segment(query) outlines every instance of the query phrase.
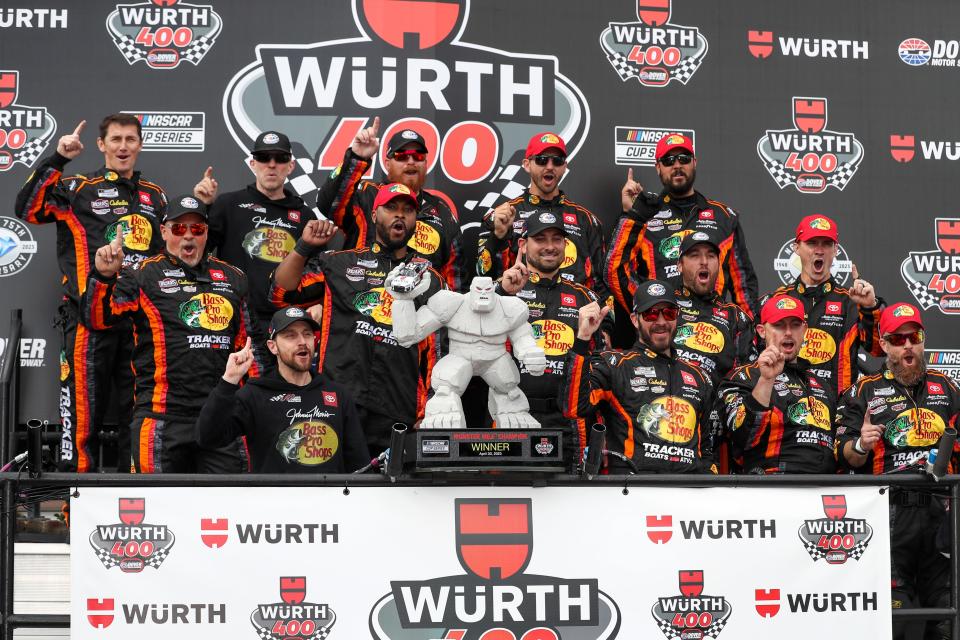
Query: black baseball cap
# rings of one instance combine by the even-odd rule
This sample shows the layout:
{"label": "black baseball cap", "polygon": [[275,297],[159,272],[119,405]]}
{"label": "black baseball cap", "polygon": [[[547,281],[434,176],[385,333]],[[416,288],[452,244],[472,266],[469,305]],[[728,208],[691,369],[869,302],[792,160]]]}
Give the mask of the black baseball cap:
{"label": "black baseball cap", "polygon": [[407,145],[414,144],[422,153],[428,153],[424,138],[417,132],[411,129],[403,129],[392,136],[389,141],[386,153],[387,157],[392,157],[396,151]]}
{"label": "black baseball cap", "polygon": [[673,306],[677,306],[677,302],[674,290],[669,283],[659,280],[648,280],[639,285],[634,295],[634,313],[641,313],[651,308],[660,303],[667,303]]}
{"label": "black baseball cap", "polygon": [[720,251],[720,240],[715,233],[709,230],[697,230],[686,235],[682,241],[680,248],[680,255],[682,256],[695,246],[699,244],[708,244],[716,248],[719,255]]}
{"label": "black baseball cap", "polygon": [[190,194],[185,194],[176,197],[170,200],[162,222],[167,222],[191,213],[201,216],[204,220],[208,219],[207,205],[200,201]]}
{"label": "black baseball cap", "polygon": [[567,235],[563,223],[562,214],[558,214],[550,211],[544,211],[530,215],[525,221],[525,227],[521,237],[525,238],[531,236],[536,235],[546,229],[555,228],[559,230],[565,235]]}
{"label": "black baseball cap", "polygon": [[252,152],[253,153],[272,151],[279,151],[288,153],[292,153],[291,146],[289,139],[285,134],[275,131],[263,131],[256,139]]}
{"label": "black baseball cap", "polygon": [[268,335],[270,339],[274,339],[275,335],[297,321],[303,321],[307,323],[316,331],[322,330],[320,325],[312,319],[312,317],[301,308],[292,306],[278,310],[272,317],[268,329]]}

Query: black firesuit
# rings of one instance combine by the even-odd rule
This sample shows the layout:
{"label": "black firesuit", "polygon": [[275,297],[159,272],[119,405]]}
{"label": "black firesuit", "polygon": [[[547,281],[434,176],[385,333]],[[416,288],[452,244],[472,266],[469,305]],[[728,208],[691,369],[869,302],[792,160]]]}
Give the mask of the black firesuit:
{"label": "black firesuit", "polygon": [[674,345],[678,358],[699,367],[717,383],[736,367],[744,365],[755,358],[753,339],[754,335],[752,323],[746,313],[736,304],[724,301],[714,291],[704,297],[698,296],[684,286],[676,291],[679,313]]}
{"label": "black firesuit", "polygon": [[258,473],[343,473],[362,468],[370,459],[352,395],[346,388],[331,381],[321,374],[314,374],[308,385],[300,386],[290,383],[274,372],[263,377],[253,379],[241,388],[222,379],[211,392],[196,423],[196,440],[202,446],[211,448],[228,445],[239,436],[245,436],[250,453],[252,471]]}
{"label": "black firesuit", "polygon": [[[93,329],[104,330],[124,318],[132,318],[135,343],[133,359],[136,392],[132,433],[134,470],[141,473],[166,472],[240,472],[245,466],[239,441],[232,447],[215,450],[198,449],[194,439],[194,424],[206,398],[222,376],[229,354],[243,347],[249,334],[250,318],[246,304],[247,280],[242,271],[214,257],[205,257],[195,268],[166,253],[145,260],[135,267],[122,269],[118,277],[105,278],[95,269],[91,270],[88,290],[81,297],[82,322]],[[259,369],[259,357],[250,374],[255,376]]]}
{"label": "black firesuit", "polygon": [[130,444],[125,427],[130,421],[133,398],[133,380],[130,368],[132,345],[129,322],[106,331],[92,331],[79,324],[78,299],[87,287],[87,279],[97,249],[114,239],[118,225],[124,229],[124,266],[133,265],[163,249],[158,224],[168,205],[161,187],[145,180],[135,171],[129,180],[105,168],[86,174],[63,177],[63,171],[69,160],[56,152],[41,162],[18,193],[15,208],[16,215],[31,224],[57,223],[57,258],[62,275],[63,293],[56,323],[61,330],[60,382],[60,415],[63,428],[59,464],[60,470],[84,472],[91,470],[96,429],[103,425],[112,386],[116,388],[114,398],[120,430],[118,453],[120,470],[125,471],[128,466]]}

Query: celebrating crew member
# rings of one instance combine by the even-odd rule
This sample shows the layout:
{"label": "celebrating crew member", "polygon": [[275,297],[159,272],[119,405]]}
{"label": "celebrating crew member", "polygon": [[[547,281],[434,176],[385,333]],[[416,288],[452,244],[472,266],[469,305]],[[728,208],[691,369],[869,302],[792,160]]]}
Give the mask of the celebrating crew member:
{"label": "celebrating crew member", "polygon": [[71,133],[60,137],[55,152],[41,162],[16,197],[15,214],[31,224],[57,223],[57,254],[63,289],[56,324],[61,331],[60,377],[61,381],[60,412],[63,429],[58,467],[64,471],[86,472],[92,469],[96,434],[94,429],[104,423],[112,386],[114,391],[112,404],[120,427],[118,441],[118,471],[129,470],[130,442],[126,427],[130,424],[133,401],[133,378],[130,367],[133,344],[129,323],[121,323],[106,331],[92,331],[79,323],[79,299],[87,287],[87,279],[96,251],[122,235],[126,265],[134,264],[162,250],[158,221],[168,206],[162,188],[143,179],[135,167],[142,145],[141,124],[133,114],[115,114],[105,117],[99,126],[98,149],[103,155],[103,166],[95,172],[63,177],[65,166],[85,149],[80,137],[87,121],[81,121]]}
{"label": "celebrating crew member", "polygon": [[623,213],[611,239],[605,273],[606,280],[618,303],[627,309],[638,285],[648,278],[656,278],[668,281],[677,289],[682,283],[678,261],[683,238],[696,231],[713,231],[720,239],[720,270],[715,286],[722,299],[728,297],[755,318],[758,291],[756,275],[750,260],[738,214],[723,202],[708,199],[694,189],[697,165],[692,139],[679,134],[666,134],[656,145],[656,169],[664,188],[659,194],[644,192],[641,184],[635,180],[631,168],[621,192]]}
{"label": "celebrating crew member", "polygon": [[322,329],[307,313],[295,306],[276,311],[268,326],[267,348],[277,359],[275,371],[251,380],[240,389],[239,384],[254,363],[250,340],[243,349],[229,356],[223,376],[208,398],[196,423],[196,439],[201,446],[209,448],[228,445],[238,437],[245,436],[250,451],[252,471],[262,473],[342,473],[362,468],[370,459],[351,393],[325,376],[311,371],[315,348],[314,332]]}
{"label": "celebrating crew member", "polygon": [[800,277],[792,284],[783,286],[765,298],[780,295],[789,295],[803,301],[808,325],[804,343],[799,356],[811,362],[812,370],[831,391],[836,398],[853,383],[857,376],[857,354],[860,347],[877,356],[882,355],[876,328],[881,311],[882,301],[875,295],[873,285],[859,277],[854,268],[853,283],[850,289],[840,288],[831,274],[831,268],[837,255],[838,229],[834,220],[822,215],[811,215],[802,219],[797,228],[794,249],[801,263]]}
{"label": "celebrating crew member", "polygon": [[[403,129],[394,134],[388,142],[384,163],[387,183],[403,183],[413,194],[417,201],[417,218],[415,230],[409,241],[410,247],[429,260],[451,290],[462,291],[466,285],[466,273],[462,248],[462,234],[457,213],[450,199],[438,191],[424,189],[428,165],[429,151],[422,135],[410,129]],[[379,133],[380,119],[375,116],[372,126],[360,131],[346,152],[342,163],[330,175],[318,192],[317,208],[341,228],[345,236],[344,249],[360,249],[372,246],[377,239],[374,218],[375,202],[381,184],[361,179],[370,167],[380,147]]]}
{"label": "celebrating crew member", "polygon": [[[931,450],[936,449],[947,426],[956,428],[960,402],[960,391],[951,379],[940,371],[927,370],[924,352],[925,334],[919,310],[911,304],[897,303],[885,308],[879,319],[880,345],[886,356],[885,366],[879,373],[862,377],[842,395],[838,409],[839,421],[837,433],[843,458],[854,469],[877,475],[913,468],[924,461]],[[945,498],[926,491],[903,488],[890,491],[893,608],[946,607],[950,606],[950,554],[957,551],[950,548],[945,528],[941,529],[945,514]],[[949,620],[928,623],[925,638],[951,638]],[[902,638],[903,629],[894,624],[895,638]]]}
{"label": "celebrating crew member", "polygon": [[209,393],[216,386],[231,351],[247,344],[250,319],[246,304],[247,280],[242,271],[223,261],[206,255],[207,207],[188,194],[172,200],[161,229],[166,251],[121,272],[124,256],[120,235],[97,251],[89,285],[81,300],[82,322],[93,329],[104,330],[124,318],[132,318],[136,341],[133,357],[135,380],[135,408],[131,429],[133,470],[138,473],[238,473],[246,469],[246,460],[241,441],[214,450],[196,445],[193,426]]}
{"label": "celebrating crew member", "polygon": [[[250,307],[253,317],[253,335],[261,353],[265,353],[266,329],[275,310],[269,298],[269,275],[292,249],[308,221],[316,218],[314,212],[284,183],[294,166],[290,142],[285,134],[274,131],[265,131],[256,138],[249,165],[255,176],[255,182],[240,190],[218,195],[218,184],[213,175],[212,167],[208,167],[201,180],[194,188],[194,196],[209,206],[209,228],[207,250],[216,250],[218,257],[243,270],[247,274],[250,290]],[[274,363],[268,357],[265,367],[272,368]]]}
{"label": "celebrating crew member", "polygon": [[[580,310],[577,336],[567,361],[568,374],[560,393],[567,417],[589,420],[594,412],[599,410],[607,427],[606,448],[632,461],[641,473],[717,473],[710,448],[708,420],[713,402],[714,387],[709,377],[698,368],[677,359],[672,347],[677,324],[678,309],[675,295],[667,282],[653,280],[640,284],[635,294],[634,311],[630,318],[638,331],[638,340],[630,350],[604,351],[589,357],[589,340],[599,327],[609,308],[590,304]],[[622,463],[614,456],[609,459],[610,473],[624,473],[629,467],[629,463]]]}
{"label": "celebrating crew member", "polygon": [[[395,183],[382,186],[374,202],[372,219],[376,232],[376,242],[368,248],[323,253],[308,261],[333,235],[336,227],[329,221],[310,220],[295,248],[278,267],[275,273],[271,296],[277,306],[288,304],[305,307],[322,302],[323,327],[318,352],[319,369],[350,390],[357,401],[359,416],[371,451],[380,451],[388,446],[393,424],[399,422],[412,425],[423,412],[430,371],[436,359],[435,342],[432,336],[409,348],[401,347],[393,334],[391,313],[393,300],[383,286],[387,275],[399,263],[424,259],[407,245],[415,231],[419,201],[407,186]],[[429,289],[415,301],[418,306],[441,287],[442,278],[435,271]]]}
{"label": "celebrating crew member", "polygon": [[766,343],[766,347],[754,363],[739,367],[719,387],[718,396],[726,425],[732,441],[733,454],[747,473],[833,473],[836,467],[834,440],[835,395],[809,369],[809,363],[799,356],[807,326],[802,302],[790,296],[780,295],[770,299],[763,305],[757,330]]}

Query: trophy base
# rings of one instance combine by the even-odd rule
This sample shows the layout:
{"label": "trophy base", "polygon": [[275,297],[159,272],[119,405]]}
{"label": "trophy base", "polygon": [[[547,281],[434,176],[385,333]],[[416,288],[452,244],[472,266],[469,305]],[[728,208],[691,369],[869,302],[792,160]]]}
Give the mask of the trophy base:
{"label": "trophy base", "polygon": [[405,460],[415,460],[413,472],[436,472],[506,471],[548,473],[562,473],[568,470],[563,457],[563,434],[560,430],[544,429],[501,429],[469,428],[446,430],[441,429],[419,430],[414,432],[407,438]]}

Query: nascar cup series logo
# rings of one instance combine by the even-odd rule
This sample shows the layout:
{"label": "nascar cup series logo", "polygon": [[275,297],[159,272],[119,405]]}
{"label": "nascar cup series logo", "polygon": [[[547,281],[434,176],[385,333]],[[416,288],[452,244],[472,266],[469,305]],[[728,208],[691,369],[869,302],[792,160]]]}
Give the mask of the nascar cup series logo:
{"label": "nascar cup series logo", "polygon": [[0,172],[10,170],[17,162],[27,167],[32,167],[38,157],[46,150],[56,131],[56,122],[45,107],[36,107],[18,103],[19,71],[13,70],[0,71]]}
{"label": "nascar cup series logo", "polygon": [[336,613],[326,604],[310,602],[306,600],[307,590],[307,577],[279,577],[280,602],[258,605],[250,615],[250,620],[259,637],[264,640],[288,640],[293,638],[320,639],[327,637],[336,621]]}
{"label": "nascar cup series logo", "polygon": [[233,306],[227,299],[220,295],[201,292],[179,306],[179,315],[181,319],[188,327],[208,329],[214,331],[222,331],[228,327],[233,317]]}
{"label": "nascar cup series logo", "polygon": [[[589,127],[589,108],[580,90],[558,71],[557,57],[506,51],[462,41],[470,13],[470,0],[352,0],[353,15],[360,36],[319,42],[258,45],[256,60],[238,72],[227,85],[223,104],[226,123],[239,148],[246,154],[261,131],[277,128],[296,133],[292,142],[301,176],[291,175],[291,186],[309,202],[329,171],[338,166],[356,134],[378,114],[384,124],[378,134],[382,141],[407,128],[424,137],[428,152],[428,168],[438,189],[463,193],[466,209],[487,209],[494,201],[505,199],[528,142],[533,134],[549,129],[564,138],[570,157],[581,147]],[[476,200],[476,190],[463,187],[489,179],[498,183],[485,197]],[[379,160],[382,170],[386,149],[382,144]],[[418,240],[432,245],[431,239],[422,235]],[[430,114],[430,119],[409,114]]]}
{"label": "nascar cup series logo", "polygon": [[533,547],[531,499],[455,499],[456,526],[455,535],[457,556],[465,573],[423,580],[391,580],[391,590],[374,605],[370,615],[370,629],[375,640],[430,640],[438,638],[468,640],[611,640],[617,637],[620,625],[620,613],[617,604],[599,588],[596,578],[570,579],[526,573]]}
{"label": "nascar cup series logo", "polygon": [[873,528],[865,520],[847,517],[847,503],[844,495],[822,495],[822,506],[826,518],[811,519],[805,520],[798,532],[801,541],[814,562],[822,558],[829,564],[841,565],[851,558],[859,560],[864,554],[873,535]]}
{"label": "nascar cup series logo", "polygon": [[[774,262],[774,269],[783,285],[792,285],[799,277],[802,270],[802,264],[799,256],[794,249],[796,238],[789,238],[780,248]],[[851,281],[852,263],[844,247],[837,243],[837,255],[834,259],[830,271],[831,275],[839,286],[844,287]]]}
{"label": "nascar cup series logo", "polygon": [[757,152],[771,176],[781,189],[791,185],[803,193],[823,193],[829,186],[843,190],[857,170],[864,154],[863,146],[852,133],[827,130],[827,98],[793,97],[793,129],[767,130],[764,136],[758,141]]}
{"label": "nascar cup series logo", "polygon": [[927,252],[911,251],[901,265],[901,275],[922,311],[935,307],[945,314],[960,314],[960,219],[948,218],[936,218],[935,223],[935,241],[937,248]]}
{"label": "nascar cup series logo", "polygon": [[679,571],[679,585],[680,595],[660,597],[654,605],[651,612],[661,631],[668,640],[702,640],[706,638],[717,639],[732,614],[732,607],[724,596],[703,595],[704,583],[704,571],[700,570]]}
{"label": "nascar cup series logo", "polygon": [[152,69],[172,69],[178,67],[183,60],[197,66],[213,45],[222,28],[222,19],[213,9],[211,5],[197,5],[177,0],[154,0],[135,4],[118,4],[113,12],[106,18],[106,27],[116,46],[130,65],[143,61]]}
{"label": "nascar cup series logo", "polygon": [[89,542],[106,569],[110,569],[118,565],[123,573],[138,573],[148,566],[158,569],[169,554],[175,540],[174,534],[167,526],[145,523],[145,498],[119,498],[119,522],[111,525],[98,525],[89,536]]}
{"label": "nascar cup series logo", "polygon": [[33,256],[37,252],[38,246],[26,224],[15,218],[9,217],[0,217],[0,277],[15,275],[27,267]]}
{"label": "nascar cup series logo", "polygon": [[623,81],[635,78],[644,86],[661,87],[675,81],[683,85],[687,84],[705,58],[708,48],[707,40],[696,27],[689,27],[670,22],[672,0],[636,0],[636,14],[639,22],[610,22],[600,37],[600,45],[614,69]]}

